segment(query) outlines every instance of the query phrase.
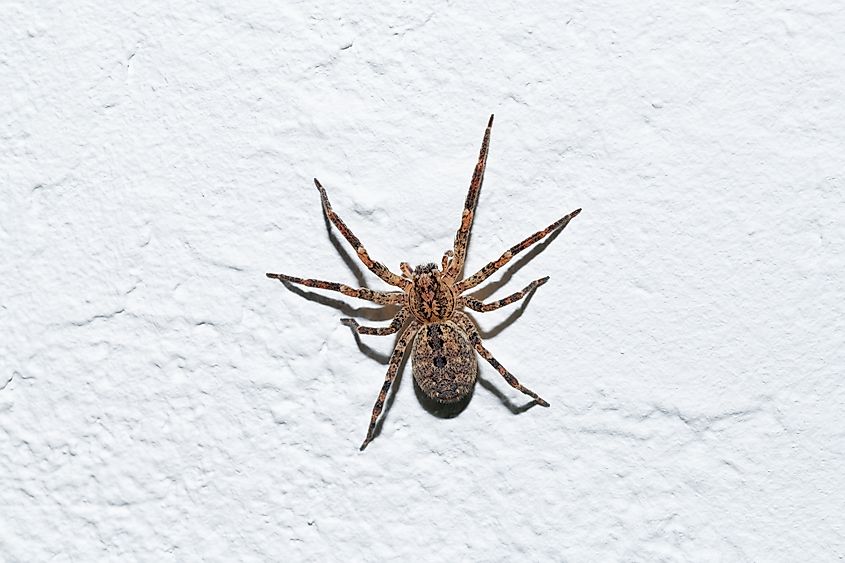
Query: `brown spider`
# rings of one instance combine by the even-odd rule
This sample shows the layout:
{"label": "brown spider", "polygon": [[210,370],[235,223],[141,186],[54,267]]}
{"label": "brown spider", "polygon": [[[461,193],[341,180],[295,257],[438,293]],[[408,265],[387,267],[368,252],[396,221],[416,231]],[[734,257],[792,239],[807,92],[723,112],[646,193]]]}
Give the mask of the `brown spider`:
{"label": "brown spider", "polygon": [[453,249],[445,252],[439,268],[433,263],[412,268],[405,261],[400,264],[401,276],[394,274],[383,264],[372,259],[360,241],[332,209],[325,190],[315,177],[314,182],[320,194],[324,210],[330,220],[357,252],[359,259],[378,277],[402,291],[378,291],[364,288],[356,289],[339,283],[294,277],[283,274],[267,273],[267,277],[311,287],[341,292],[345,295],[385,305],[392,304],[400,305],[400,309],[389,326],[378,328],[359,325],[354,319],[342,318],[344,324],[365,335],[388,335],[401,331],[391,357],[385,380],[373,409],[367,435],[360,449],[364,449],[373,439],[377,420],[382,411],[387,394],[396,376],[407,346],[413,338],[412,367],[413,377],[424,394],[438,403],[456,403],[469,396],[476,379],[477,365],[473,348],[500,373],[511,386],[534,399],[537,404],[548,407],[548,403],[523,385],[484,348],[475,324],[460,308],[467,307],[478,312],[488,312],[520,300],[549,279],[544,277],[534,281],[522,290],[497,301],[484,303],[462,294],[485,280],[519,253],[558,229],[563,229],[582,209],[577,209],[507,250],[502,256],[467,278],[459,279],[463,269],[469,235],[484,174],[493,118],[491,114],[484,136],[479,157],[471,182]]}

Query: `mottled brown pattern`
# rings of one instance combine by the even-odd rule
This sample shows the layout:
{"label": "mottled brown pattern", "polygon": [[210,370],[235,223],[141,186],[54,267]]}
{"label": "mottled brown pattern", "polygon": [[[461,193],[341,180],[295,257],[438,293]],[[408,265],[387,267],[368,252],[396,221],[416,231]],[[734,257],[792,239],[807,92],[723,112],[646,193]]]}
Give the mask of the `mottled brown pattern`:
{"label": "mottled brown pattern", "polygon": [[542,285],[548,281],[549,277],[545,277],[534,281],[523,289],[500,300],[485,304],[473,298],[465,296],[460,298],[460,302],[465,306],[473,310],[480,312],[488,312],[497,309],[515,302],[521,299],[536,288]]}
{"label": "mottled brown pattern", "polygon": [[390,359],[387,373],[382,387],[380,391],[371,414],[371,418],[366,437],[360,448],[362,450],[373,440],[377,420],[383,409],[387,394],[397,374],[408,343],[417,331],[419,327],[418,322],[414,321],[409,326],[407,330],[400,335]]}
{"label": "mottled brown pattern", "polygon": [[387,267],[371,258],[360,241],[332,209],[325,190],[318,181],[314,180],[327,216],[356,252],[361,262],[381,279],[403,291],[378,291],[365,288],[357,289],[339,283],[268,273],[267,277],[315,288],[337,291],[346,295],[386,305],[400,305],[400,310],[387,327],[369,327],[360,325],[353,319],[345,318],[341,321],[361,335],[380,335],[399,334],[381,390],[373,408],[366,438],[361,446],[362,450],[372,441],[377,422],[408,345],[413,338],[412,368],[415,381],[429,398],[442,403],[455,403],[469,396],[477,377],[476,351],[495,368],[510,386],[533,398],[541,406],[550,406],[547,402],[519,382],[484,346],[472,319],[460,310],[463,306],[479,312],[488,312],[520,300],[548,281],[548,277],[537,279],[522,290],[497,301],[486,303],[460,294],[482,282],[522,251],[554,232],[563,229],[581,210],[576,210],[517,244],[473,275],[461,280],[468,240],[484,175],[493,118],[490,116],[453,247],[444,253],[439,267],[432,263],[412,269],[405,261],[400,264],[401,276],[391,272]]}
{"label": "mottled brown pattern", "polygon": [[448,282],[434,264],[429,264],[425,266],[418,266],[413,273],[412,278],[414,282],[408,294],[410,308],[416,318],[423,323],[439,322],[448,319],[455,309],[456,299],[454,291]]}
{"label": "mottled brown pattern", "polygon": [[342,318],[340,322],[356,330],[359,334],[370,335],[377,335],[381,336],[397,333],[409,316],[407,308],[402,308],[394,318],[389,326],[385,327],[368,327],[360,325],[356,320],[349,318]]}
{"label": "mottled brown pattern", "polygon": [[441,323],[428,324],[418,331],[415,338],[411,357],[413,376],[419,387],[429,398],[442,403],[453,403],[464,399],[471,391],[476,380],[477,366],[475,355],[465,332],[452,321]]}
{"label": "mottled brown pattern", "polygon": [[466,198],[460,226],[456,234],[454,245],[454,258],[446,273],[453,279],[457,279],[463,268],[469,235],[473,221],[475,210],[483,181],[489,147],[491,132],[494,116],[491,114],[484,134],[478,160],[474,171]]}
{"label": "mottled brown pattern", "polygon": [[357,289],[335,282],[329,282],[313,279],[305,279],[282,274],[266,273],[267,278],[277,279],[281,282],[289,282],[311,287],[341,292],[345,295],[371,301],[380,304],[397,304],[405,301],[405,294],[402,292],[390,292],[376,291],[365,288]]}

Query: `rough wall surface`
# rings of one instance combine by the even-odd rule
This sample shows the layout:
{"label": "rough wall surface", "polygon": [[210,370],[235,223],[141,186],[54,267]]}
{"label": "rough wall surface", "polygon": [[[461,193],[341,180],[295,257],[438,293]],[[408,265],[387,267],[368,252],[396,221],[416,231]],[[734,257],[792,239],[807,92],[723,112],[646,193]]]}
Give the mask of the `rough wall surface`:
{"label": "rough wall surface", "polygon": [[[833,561],[845,558],[845,281],[845,36],[845,8],[833,2],[521,2],[461,3],[99,2],[2,2],[0,15],[0,561],[196,560],[392,561],[461,559],[471,561]],[[272,270],[382,289],[340,237],[327,229],[311,179],[320,177],[339,211],[374,256],[391,266],[437,260],[452,240],[488,114],[496,114],[490,158],[466,268],[472,272],[521,239],[578,206],[585,211],[539,253],[494,276],[483,296],[502,297],[547,274],[552,277],[527,304],[476,316],[496,357],[553,406],[532,408],[485,363],[469,407],[453,419],[437,417],[421,405],[406,365],[377,439],[359,452],[394,337],[354,337],[339,316],[379,325],[389,317],[369,303],[315,290],[294,292],[263,276]]]}

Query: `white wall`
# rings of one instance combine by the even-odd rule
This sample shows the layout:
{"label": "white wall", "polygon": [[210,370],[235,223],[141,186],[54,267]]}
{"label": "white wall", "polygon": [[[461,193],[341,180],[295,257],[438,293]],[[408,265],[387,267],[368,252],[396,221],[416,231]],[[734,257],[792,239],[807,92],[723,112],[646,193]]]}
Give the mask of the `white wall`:
{"label": "white wall", "polygon": [[[845,557],[844,335],[845,8],[829,2],[548,2],[470,3],[252,3],[7,2],[0,9],[0,504],[0,559],[7,561],[365,560],[830,561]],[[491,278],[508,280],[492,297],[502,297],[544,275],[552,276],[527,305],[476,316],[497,358],[553,405],[513,413],[528,402],[485,363],[473,400],[455,419],[434,417],[417,399],[407,365],[376,441],[358,452],[394,338],[362,337],[360,347],[338,317],[387,320],[368,303],[314,290],[308,300],[263,276],[268,270],[383,288],[381,281],[340,256],[324,223],[312,177],[323,180],[337,209],[375,257],[392,266],[437,260],[451,243],[488,114],[496,113],[491,152],[467,265],[471,271],[577,206],[585,211],[533,260]]]}

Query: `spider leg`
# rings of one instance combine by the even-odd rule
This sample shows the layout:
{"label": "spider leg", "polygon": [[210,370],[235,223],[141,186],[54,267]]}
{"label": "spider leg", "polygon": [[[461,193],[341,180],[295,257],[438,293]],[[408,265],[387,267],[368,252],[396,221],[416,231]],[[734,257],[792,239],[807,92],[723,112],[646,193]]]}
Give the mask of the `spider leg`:
{"label": "spider leg", "polygon": [[441,263],[441,272],[446,272],[453,257],[455,252],[451,249],[445,252],[442,258]]}
{"label": "spider leg", "polygon": [[312,279],[306,279],[275,273],[267,273],[266,276],[272,279],[277,279],[281,282],[289,282],[316,288],[336,291],[348,296],[366,300],[380,304],[395,304],[402,303],[404,299],[404,292],[388,292],[376,291],[365,288],[357,289],[338,283]]}
{"label": "spider leg", "polygon": [[489,312],[518,301],[526,296],[536,288],[542,285],[548,281],[549,277],[547,276],[534,281],[523,289],[497,301],[487,303],[483,303],[476,299],[465,296],[460,298],[461,302],[467,307],[478,312]]}
{"label": "spider leg", "polygon": [[377,420],[382,411],[387,394],[392,384],[395,379],[407,345],[416,333],[419,326],[418,321],[413,321],[400,336],[395,347],[390,359],[389,366],[384,382],[373,408],[371,419],[366,437],[360,448],[362,451],[373,439]]}
{"label": "spider leg", "polygon": [[565,228],[569,221],[580,213],[581,209],[579,208],[560,219],[546,228],[533,234],[508,250],[497,260],[489,263],[476,273],[457,283],[455,286],[457,292],[461,293],[481,283],[496,271],[509,262],[515,255],[541,240],[556,230]]}
{"label": "spider leg", "polygon": [[369,327],[360,325],[355,319],[349,318],[342,318],[341,322],[355,330],[358,334],[369,335],[376,335],[380,336],[389,335],[398,332],[404,323],[408,316],[407,309],[402,308],[393,319],[389,326],[383,327]]}
{"label": "spider leg", "polygon": [[485,131],[479,156],[466,198],[460,226],[456,234],[454,245],[454,257],[449,267],[447,275],[455,279],[460,275],[465,259],[469,235],[473,221],[475,209],[483,181],[493,120],[494,115],[491,115]]}
{"label": "spider leg", "polygon": [[484,359],[493,366],[512,387],[533,398],[541,406],[548,407],[549,403],[544,400],[535,393],[521,384],[505,367],[501,365],[487,349],[482,345],[482,341],[474,324],[469,317],[462,313],[456,312],[453,318],[466,333],[469,338],[470,342]]}
{"label": "spider leg", "polygon": [[320,194],[323,207],[330,220],[352,246],[362,263],[371,271],[380,278],[389,284],[394,286],[403,288],[408,286],[410,281],[404,279],[390,271],[384,264],[371,259],[361,242],[352,232],[338,215],[334,212],[332,208],[325,190],[315,177],[314,182],[316,187]]}

